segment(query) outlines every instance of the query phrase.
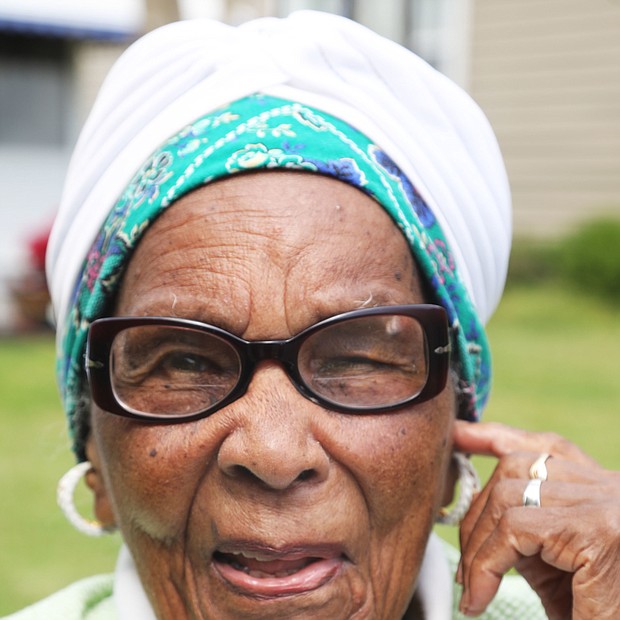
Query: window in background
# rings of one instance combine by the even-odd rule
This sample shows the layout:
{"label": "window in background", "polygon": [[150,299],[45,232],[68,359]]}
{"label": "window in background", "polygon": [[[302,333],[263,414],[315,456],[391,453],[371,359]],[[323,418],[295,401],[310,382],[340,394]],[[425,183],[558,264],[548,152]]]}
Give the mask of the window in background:
{"label": "window in background", "polygon": [[356,0],[277,0],[277,14],[282,15],[286,15],[295,10],[311,9],[343,15],[347,17],[355,19],[355,10]]}
{"label": "window in background", "polygon": [[464,87],[467,88],[470,53],[471,19],[471,8],[472,0],[412,0],[406,18],[409,25],[405,44],[439,70]]}
{"label": "window in background", "polygon": [[345,15],[371,28],[381,34],[413,50],[435,67],[463,86],[467,86],[469,59],[470,13],[472,0],[391,0],[387,2],[380,2],[376,0],[278,0],[277,5],[277,15],[284,15],[298,9],[315,9]]}
{"label": "window in background", "polygon": [[62,38],[0,30],[0,184],[2,188],[0,214],[3,224],[0,228],[0,330],[20,329],[40,324],[45,313],[47,293],[41,271],[32,269],[30,242],[40,234],[46,234],[57,204],[67,163],[69,146],[74,137],[72,113],[73,105],[73,65],[70,43]]}
{"label": "window in background", "polygon": [[5,32],[0,34],[0,144],[33,144],[62,147],[67,141],[69,132],[69,117],[71,91],[71,71],[68,44],[66,40],[58,38],[25,35]]}

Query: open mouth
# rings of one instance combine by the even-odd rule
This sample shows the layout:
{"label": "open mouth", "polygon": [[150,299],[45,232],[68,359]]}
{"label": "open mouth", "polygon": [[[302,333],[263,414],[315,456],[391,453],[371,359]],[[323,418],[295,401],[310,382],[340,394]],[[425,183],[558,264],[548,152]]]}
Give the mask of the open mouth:
{"label": "open mouth", "polygon": [[339,571],[346,559],[340,553],[330,552],[318,553],[298,551],[285,553],[270,551],[266,552],[242,549],[228,552],[216,551],[213,556],[213,565],[225,581],[237,591],[246,595],[265,598],[287,596],[315,590],[331,580]]}

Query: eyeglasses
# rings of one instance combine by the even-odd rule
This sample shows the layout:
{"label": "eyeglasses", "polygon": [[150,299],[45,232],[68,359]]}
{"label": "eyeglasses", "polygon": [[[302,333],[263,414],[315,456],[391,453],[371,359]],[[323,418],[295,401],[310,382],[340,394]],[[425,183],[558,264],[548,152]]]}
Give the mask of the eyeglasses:
{"label": "eyeglasses", "polygon": [[303,396],[323,407],[345,413],[383,413],[430,399],[442,391],[447,381],[450,348],[447,318],[443,308],[433,305],[408,305],[366,308],[339,314],[311,326],[290,339],[247,341],[219,327],[191,320],[160,317],[118,317],[95,320],[90,327],[86,355],[86,368],[94,402],[106,412],[147,421],[187,421],[208,416],[243,396],[249,385],[257,365],[264,360],[274,360],[282,365],[292,383]]}

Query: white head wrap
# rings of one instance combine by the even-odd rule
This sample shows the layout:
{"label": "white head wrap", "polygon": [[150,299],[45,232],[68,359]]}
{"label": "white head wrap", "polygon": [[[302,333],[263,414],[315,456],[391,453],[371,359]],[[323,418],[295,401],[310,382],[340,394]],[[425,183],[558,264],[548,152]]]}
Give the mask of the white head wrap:
{"label": "white head wrap", "polygon": [[201,115],[233,100],[258,92],[305,103],[342,118],[382,146],[412,182],[439,221],[454,256],[458,270],[483,323],[487,321],[498,302],[505,280],[511,237],[510,199],[506,174],[494,135],[481,111],[466,93],[409,51],[358,24],[334,15],[302,10],[284,19],[262,18],[234,28],[209,20],[180,21],[152,32],[137,42],[121,57],[106,80],[75,149],[48,249],[47,271],[60,340],[80,268],[108,212],[141,164],[162,142]]}

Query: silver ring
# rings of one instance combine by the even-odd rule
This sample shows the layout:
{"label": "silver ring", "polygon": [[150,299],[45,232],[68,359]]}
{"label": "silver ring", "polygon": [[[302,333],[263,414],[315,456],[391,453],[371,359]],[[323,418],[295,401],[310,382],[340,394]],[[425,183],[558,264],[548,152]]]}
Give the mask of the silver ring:
{"label": "silver ring", "polygon": [[548,473],[546,465],[546,461],[552,456],[548,453],[542,453],[534,462],[531,466],[529,470],[529,475],[530,479],[538,479],[544,481],[546,481],[548,477]]}
{"label": "silver ring", "polygon": [[523,495],[523,506],[528,506],[541,507],[541,487],[543,480],[537,478],[529,481],[526,486]]}

